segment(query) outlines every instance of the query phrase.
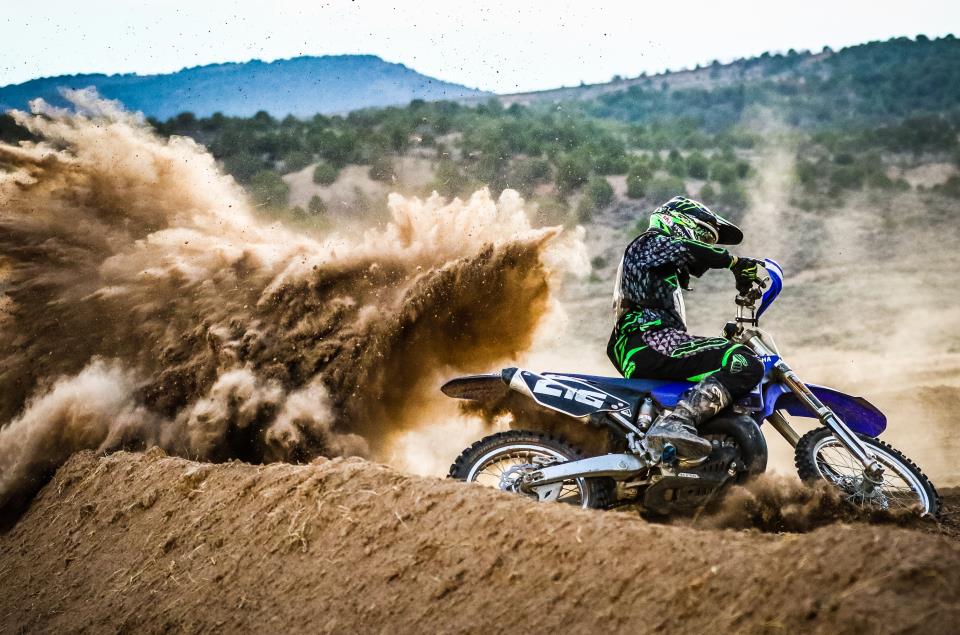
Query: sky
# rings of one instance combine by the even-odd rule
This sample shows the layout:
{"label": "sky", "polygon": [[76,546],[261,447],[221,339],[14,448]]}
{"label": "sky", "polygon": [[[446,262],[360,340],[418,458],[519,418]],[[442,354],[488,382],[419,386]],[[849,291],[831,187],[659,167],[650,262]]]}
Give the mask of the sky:
{"label": "sky", "polygon": [[833,48],[897,36],[941,36],[951,32],[960,36],[960,0],[795,0],[787,3],[774,0],[541,1],[455,0],[378,1],[262,0],[253,1],[201,0],[111,0],[5,0],[0,25],[0,86],[45,76],[81,73],[161,73],[204,64],[255,59],[271,60],[306,55],[368,53],[406,65],[424,74],[501,94],[607,81],[616,74],[625,77],[753,56],[769,51]]}

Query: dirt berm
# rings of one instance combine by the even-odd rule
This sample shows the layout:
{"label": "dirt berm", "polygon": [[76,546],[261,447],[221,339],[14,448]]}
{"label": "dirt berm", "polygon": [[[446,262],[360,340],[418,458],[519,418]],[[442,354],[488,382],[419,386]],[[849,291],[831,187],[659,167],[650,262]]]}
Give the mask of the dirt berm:
{"label": "dirt berm", "polygon": [[772,534],[651,524],[626,513],[584,511],[534,502],[459,483],[409,476],[359,459],[333,460],[304,466],[195,463],[156,452],[75,455],[47,485],[18,523],[0,538],[0,616],[3,632],[131,631],[468,632],[828,632],[955,632],[960,619],[960,543],[934,532],[883,525],[833,524],[805,534]]}

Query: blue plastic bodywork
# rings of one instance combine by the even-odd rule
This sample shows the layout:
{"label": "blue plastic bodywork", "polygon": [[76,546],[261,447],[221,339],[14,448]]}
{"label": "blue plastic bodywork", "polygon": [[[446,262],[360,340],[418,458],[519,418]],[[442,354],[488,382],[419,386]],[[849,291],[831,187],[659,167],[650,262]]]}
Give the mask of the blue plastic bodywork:
{"label": "blue plastic bodywork", "polygon": [[[886,416],[878,409],[864,398],[851,396],[831,388],[808,383],[807,386],[821,402],[832,410],[851,430],[873,437],[879,436],[885,429],[887,423]],[[764,419],[776,410],[784,410],[790,415],[804,417],[816,417],[797,398],[785,384],[773,383],[764,386],[763,415]]]}
{"label": "blue plastic bodywork", "polygon": [[764,266],[769,278],[769,282],[762,295],[760,307],[758,308],[756,316],[758,319],[766,311],[779,295],[783,288],[783,283],[784,275],[781,266],[775,261],[771,259],[765,259]]}
{"label": "blue plastic bodywork", "polygon": [[[855,431],[875,438],[886,429],[886,417],[882,412],[863,398],[851,396],[831,388],[807,383],[810,390],[848,426]],[[675,406],[680,396],[694,383],[685,381],[678,381],[643,379],[631,379],[575,374],[564,374],[568,376],[603,385],[651,394],[658,403],[667,408]],[[762,388],[762,404],[758,419],[762,421],[776,410],[783,410],[791,415],[801,417],[816,417],[792,393],[786,385],[779,383],[767,383]]]}

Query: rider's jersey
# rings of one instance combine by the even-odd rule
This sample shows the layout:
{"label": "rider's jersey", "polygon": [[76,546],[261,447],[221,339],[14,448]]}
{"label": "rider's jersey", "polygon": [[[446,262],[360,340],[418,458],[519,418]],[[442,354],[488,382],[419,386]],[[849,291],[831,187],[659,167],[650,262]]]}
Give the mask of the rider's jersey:
{"label": "rider's jersey", "polygon": [[618,268],[614,293],[614,308],[617,321],[628,309],[644,309],[643,313],[659,321],[658,327],[686,330],[682,293],[691,275],[699,277],[708,269],[730,267],[734,258],[723,248],[696,241],[675,238],[667,234],[652,230],[643,233],[627,246]]}

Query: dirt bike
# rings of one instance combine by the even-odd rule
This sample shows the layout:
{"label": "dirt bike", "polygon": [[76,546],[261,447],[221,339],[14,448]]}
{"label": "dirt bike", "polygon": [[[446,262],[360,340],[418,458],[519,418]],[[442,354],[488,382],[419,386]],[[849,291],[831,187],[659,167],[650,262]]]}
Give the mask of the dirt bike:
{"label": "dirt bike", "polygon": [[[801,480],[823,480],[835,486],[853,505],[893,511],[907,509],[936,518],[941,504],[933,484],[909,458],[877,438],[886,428],[886,416],[868,401],[825,386],[804,383],[782,358],[772,337],[759,327],[759,319],[783,291],[783,268],[770,259],[764,261],[766,277],[736,297],[737,317],[723,327],[725,338],[753,349],[765,366],[765,375],[754,391],[701,426],[700,433],[714,445],[708,457],[694,461],[679,459],[670,445],[660,453],[651,452],[644,440],[645,432],[656,418],[672,409],[691,382],[619,378],[505,368],[500,373],[459,377],[444,384],[441,389],[448,397],[485,401],[501,399],[513,390],[541,407],[609,430],[612,452],[588,457],[562,437],[531,430],[513,429],[483,438],[462,452],[450,468],[450,477],[486,484],[543,501],[560,501],[591,509],[636,502],[653,515],[695,510],[722,495],[724,488],[766,471],[767,448],[761,425],[766,421],[795,448],[795,464]],[[784,415],[817,418],[823,424],[800,437]]]}

